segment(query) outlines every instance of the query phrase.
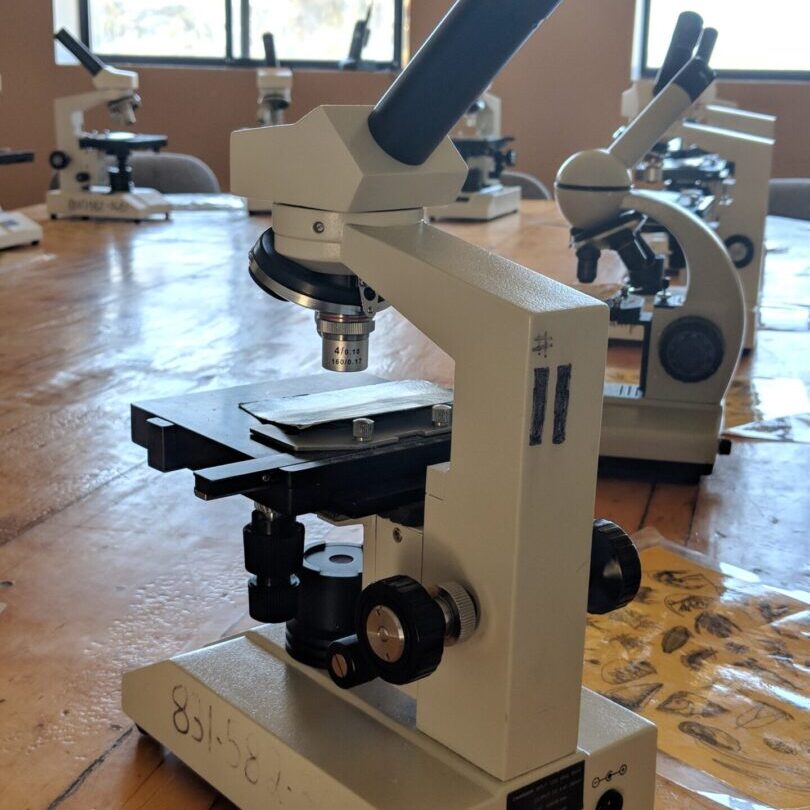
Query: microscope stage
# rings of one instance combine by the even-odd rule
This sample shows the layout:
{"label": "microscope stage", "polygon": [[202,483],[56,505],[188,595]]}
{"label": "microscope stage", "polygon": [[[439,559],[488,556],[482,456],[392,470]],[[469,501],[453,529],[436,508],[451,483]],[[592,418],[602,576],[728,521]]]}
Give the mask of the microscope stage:
{"label": "microscope stage", "polygon": [[[414,399],[421,407],[402,413],[392,403],[390,382],[365,374],[323,374],[311,377],[235,387],[134,404],[132,408],[132,440],[147,449],[150,466],[165,472],[186,468],[195,470],[195,494],[206,500],[241,494],[266,505],[291,514],[330,512],[353,518],[423,503],[427,467],[450,459],[450,431],[433,429],[423,416],[431,407],[422,402],[447,401],[445,389],[426,389],[427,400]],[[342,422],[344,433],[351,433],[351,420],[343,419],[323,427],[330,441],[320,443],[318,450],[296,448],[296,434],[291,432],[287,445],[273,437],[270,425],[248,411],[248,407],[259,412],[288,397],[302,401],[308,396],[358,389],[377,385],[395,413],[378,416],[384,441],[339,448],[331,441]],[[418,429],[408,426],[397,440],[390,440],[386,425],[406,418],[423,421]],[[377,410],[372,404],[358,406],[376,414]]]}

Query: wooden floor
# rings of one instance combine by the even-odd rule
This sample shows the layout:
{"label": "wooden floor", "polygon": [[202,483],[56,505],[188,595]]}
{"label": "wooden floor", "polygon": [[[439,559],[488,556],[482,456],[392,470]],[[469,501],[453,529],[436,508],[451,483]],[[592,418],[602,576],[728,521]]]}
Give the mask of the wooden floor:
{"label": "wooden floor", "polygon": [[[158,746],[140,737],[118,707],[122,671],[198,646],[248,625],[240,535],[250,507],[243,498],[205,504],[194,497],[189,472],[161,475],[146,466],[143,451],[129,442],[130,401],[319,371],[319,344],[310,313],[264,296],[247,276],[246,253],[267,222],[236,211],[177,213],[170,223],[46,222],[42,246],[0,253],[0,776],[0,809],[11,810],[50,808],[223,808],[231,806]],[[620,521],[629,530],[654,525],[667,537],[758,572],[775,585],[808,587],[809,454],[807,444],[739,441],[700,487],[601,480],[595,513]],[[741,367],[734,392],[743,412],[773,416],[800,405],[779,393],[810,385],[810,334],[806,327],[810,257],[810,224],[775,221],[771,235],[779,250],[769,255],[768,288],[779,323],[798,319],[792,330],[762,332],[758,349]],[[572,275],[566,235],[548,204],[529,204],[523,214],[486,226],[454,226],[449,229],[542,271]],[[371,371],[391,378],[426,377],[445,384],[452,379],[452,362],[392,311],[381,315],[372,343]],[[660,783],[659,806],[685,806],[676,788]],[[629,351],[612,356],[613,373],[625,374],[637,358]],[[789,317],[780,319],[781,300]]]}

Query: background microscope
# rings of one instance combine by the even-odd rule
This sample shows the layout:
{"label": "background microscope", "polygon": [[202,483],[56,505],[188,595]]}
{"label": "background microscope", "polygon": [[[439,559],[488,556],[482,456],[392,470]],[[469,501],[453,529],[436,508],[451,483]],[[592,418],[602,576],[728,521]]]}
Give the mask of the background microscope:
{"label": "background microscope", "polygon": [[[656,477],[692,480],[711,472],[718,450],[728,451],[728,443],[720,443],[724,398],[740,355],[745,318],[740,280],[723,244],[707,224],[666,195],[632,188],[632,170],[647,152],[713,81],[714,74],[697,54],[662,88],[648,107],[614,141],[608,150],[594,150],[573,155],[560,169],[556,183],[558,207],[572,226],[572,241],[577,253],[579,282],[594,282],[601,250],[616,251],[629,271],[629,287],[610,301],[611,321],[634,325],[642,330],[642,350],[638,385],[606,384],[600,450],[601,469],[622,475],[639,472]],[[676,296],[668,290],[664,258],[653,251],[642,234],[649,218],[666,228],[682,250],[688,270],[688,288]],[[651,311],[645,307],[645,297],[654,302]]]}
{"label": "background microscope", "polygon": [[48,211],[52,217],[110,218],[139,221],[156,217],[168,218],[172,206],[157,190],[133,187],[130,155],[137,150],[158,151],[167,144],[167,136],[124,132],[90,132],[85,129],[84,113],[105,103],[114,121],[127,125],[135,124],[135,111],[140,104],[137,73],[107,66],[64,28],[55,34],[55,39],[67,48],[90,74],[95,89],[90,92],[58,99],[54,102],[57,148],[50,156],[50,164],[58,173],[58,188],[48,191],[46,199]]}
{"label": "background microscope", "polygon": [[[21,212],[11,212],[3,211],[0,207],[0,250],[25,245],[38,244],[42,238],[42,227]],[[28,150],[21,150],[0,148],[0,166],[22,163],[31,163],[34,159],[34,153]],[[0,79],[0,92],[2,92],[2,83]]]}
{"label": "background microscope", "polygon": [[510,145],[515,138],[502,136],[502,106],[500,98],[487,91],[472,104],[452,134],[453,143],[468,165],[468,175],[461,193],[454,203],[440,208],[431,208],[428,213],[434,219],[447,219],[488,221],[519,211],[522,190],[515,186],[504,186],[500,179],[504,170],[515,165],[516,155]]}
{"label": "background microscope", "polygon": [[[709,89],[642,159],[636,169],[636,180],[652,188],[663,188],[682,204],[712,224],[725,244],[739,275],[745,297],[747,317],[744,344],[746,350],[754,348],[765,254],[764,241],[774,144],[775,118],[718,106],[713,103],[716,94]],[[622,97],[622,113],[631,120],[683,65],[696,46],[705,59],[709,58],[717,40],[717,31],[703,28],[701,16],[686,11],[679,18],[666,59],[655,82],[636,82]],[[669,244],[669,272],[675,276],[683,267],[683,258],[676,244]],[[667,237],[658,224],[651,223],[647,231]],[[632,339],[636,334],[625,331],[618,336]]]}
{"label": "background microscope", "polygon": [[[273,225],[251,251],[250,274],[272,296],[314,310],[326,368],[338,372],[133,405],[133,436],[159,470],[193,468],[197,495],[209,499],[242,493],[256,505],[244,535],[251,616],[275,624],[125,675],[123,708],[140,725],[241,807],[422,808],[489,810],[553,805],[568,810],[652,810],[654,786],[656,728],[623,708],[581,687],[586,611],[607,612],[632,600],[640,584],[639,556],[619,526],[592,519],[607,331],[607,307],[588,296],[433,228],[424,221],[424,208],[454,201],[468,171],[446,134],[559,1],[459,0],[376,107],[321,107],[290,126],[243,130],[232,135],[232,183],[245,197],[273,193]],[[390,304],[456,360],[454,393],[422,381],[388,383],[363,372],[375,314]],[[299,516],[307,513],[364,525],[364,546],[307,546]]]}
{"label": "background microscope", "polygon": [[[257,112],[257,121],[260,126],[275,126],[285,123],[285,114],[292,101],[293,74],[291,70],[280,65],[276,52],[274,35],[268,32],[263,35],[263,42],[265,54],[265,65],[257,70],[258,107]],[[270,209],[270,203],[256,199],[247,199],[247,207],[250,214],[267,213]]]}

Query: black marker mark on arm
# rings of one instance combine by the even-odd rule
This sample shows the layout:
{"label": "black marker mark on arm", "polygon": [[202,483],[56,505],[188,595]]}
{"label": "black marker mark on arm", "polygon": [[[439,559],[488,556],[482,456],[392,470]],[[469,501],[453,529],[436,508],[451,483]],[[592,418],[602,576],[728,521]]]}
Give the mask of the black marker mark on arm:
{"label": "black marker mark on arm", "polygon": [[534,369],[534,379],[532,413],[529,442],[530,446],[537,446],[542,444],[542,436],[545,419],[549,376],[549,367]]}
{"label": "black marker mark on arm", "polygon": [[557,445],[564,443],[566,439],[566,428],[570,397],[570,385],[572,370],[572,365],[557,366],[557,377],[554,406],[554,420],[553,443]]}

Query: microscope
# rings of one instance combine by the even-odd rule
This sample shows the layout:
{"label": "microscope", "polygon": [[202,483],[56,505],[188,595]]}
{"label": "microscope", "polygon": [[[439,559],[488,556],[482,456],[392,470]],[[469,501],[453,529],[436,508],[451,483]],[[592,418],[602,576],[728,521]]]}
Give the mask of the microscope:
{"label": "microscope", "polygon": [[258,105],[257,116],[257,121],[260,126],[280,125],[284,123],[285,111],[290,107],[293,82],[293,75],[291,70],[280,66],[276,53],[273,33],[266,32],[263,36],[263,42],[265,53],[265,65],[259,68],[257,72]]}
{"label": "microscope", "polygon": [[[762,285],[765,255],[764,243],[775,135],[775,118],[715,104],[716,92],[713,85],[638,163],[636,179],[654,188],[664,189],[713,225],[727,247],[743,287],[747,316],[744,347],[747,352],[755,347],[758,319],[758,305]],[[691,54],[696,45],[707,62],[717,40],[717,31],[703,28],[701,16],[685,11],[678,20],[667,56],[655,83],[638,82],[622,96],[622,114],[631,119],[654,97]],[[678,247],[672,246],[672,270],[674,275],[684,266]]]}
{"label": "microscope", "polygon": [[[273,225],[250,251],[250,272],[259,286],[274,297],[314,310],[327,374],[133,404],[132,433],[156,469],[194,469],[196,494],[205,500],[243,494],[255,505],[243,535],[251,616],[267,625],[123,676],[123,707],[143,732],[158,740],[243,810],[269,807],[392,810],[396,808],[652,810],[655,784],[656,726],[581,685],[586,612],[605,613],[633,600],[640,583],[639,555],[616,524],[592,520],[608,315],[603,303],[441,231],[425,222],[424,208],[454,201],[468,172],[447,134],[560,0],[459,0],[376,106],[321,106],[290,126],[238,131],[232,135],[232,179],[239,194],[273,199]],[[456,360],[454,392],[420,380],[388,382],[364,372],[376,313],[392,306]],[[364,527],[363,546],[306,542],[302,514]]]}
{"label": "microscope", "polygon": [[340,70],[357,71],[363,66],[363,52],[369,41],[371,33],[370,24],[374,6],[373,0],[370,1],[365,16],[357,20],[353,28],[348,57],[340,62]]}
{"label": "microscope", "polygon": [[[276,53],[274,35],[268,32],[263,35],[263,42],[265,53],[265,65],[259,68],[257,72],[258,105],[257,118],[258,126],[275,126],[284,124],[286,111],[290,106],[292,98],[293,75],[291,70],[280,66]],[[249,214],[269,213],[271,203],[256,199],[247,199],[247,206]]]}
{"label": "microscope", "polygon": [[468,165],[468,175],[460,195],[448,206],[428,209],[428,213],[433,220],[451,219],[456,220],[489,221],[517,212],[520,208],[521,196],[521,187],[502,185],[500,178],[505,168],[515,166],[516,155],[511,145],[515,138],[502,136],[501,119],[501,99],[488,91],[472,104],[452,134],[453,143]]}
{"label": "microscope", "polygon": [[[666,479],[693,481],[712,471],[717,452],[728,452],[729,445],[718,440],[722,421],[724,397],[740,355],[745,323],[745,308],[739,276],[722,241],[704,221],[672,199],[653,191],[633,189],[632,172],[639,162],[712,82],[715,76],[700,55],[691,57],[633,122],[621,132],[608,149],[577,153],[561,166],[556,183],[558,207],[570,225],[579,281],[587,285],[596,279],[601,250],[616,251],[628,270],[628,286],[609,302],[612,322],[632,325],[643,331],[639,385],[606,384],[600,450],[600,470],[621,475],[640,473]],[[654,220],[669,232],[684,254],[688,275],[687,289],[676,295],[668,288],[664,257],[653,252],[643,233],[648,220]],[[645,305],[645,298],[654,300],[650,310]]]}
{"label": "microscope", "polygon": [[113,120],[129,125],[135,124],[135,110],[140,104],[137,73],[108,66],[66,30],[62,29],[54,35],[56,40],[66,47],[92,76],[94,91],[57,99],[54,104],[57,148],[50,156],[50,165],[58,172],[59,186],[46,194],[47,210],[53,219],[60,217],[118,219],[138,222],[159,217],[169,219],[170,203],[157,190],[133,187],[130,159],[132,152],[141,150],[157,152],[168,143],[166,136],[125,132],[91,132],[85,130],[84,113],[105,103]]}
{"label": "microscope", "polygon": [[[0,250],[26,245],[37,245],[41,240],[43,235],[41,226],[20,212],[5,212],[0,207]],[[16,150],[0,148],[0,166],[13,164],[34,162],[34,153],[28,150]],[[2,85],[0,81],[0,91],[2,91]]]}

